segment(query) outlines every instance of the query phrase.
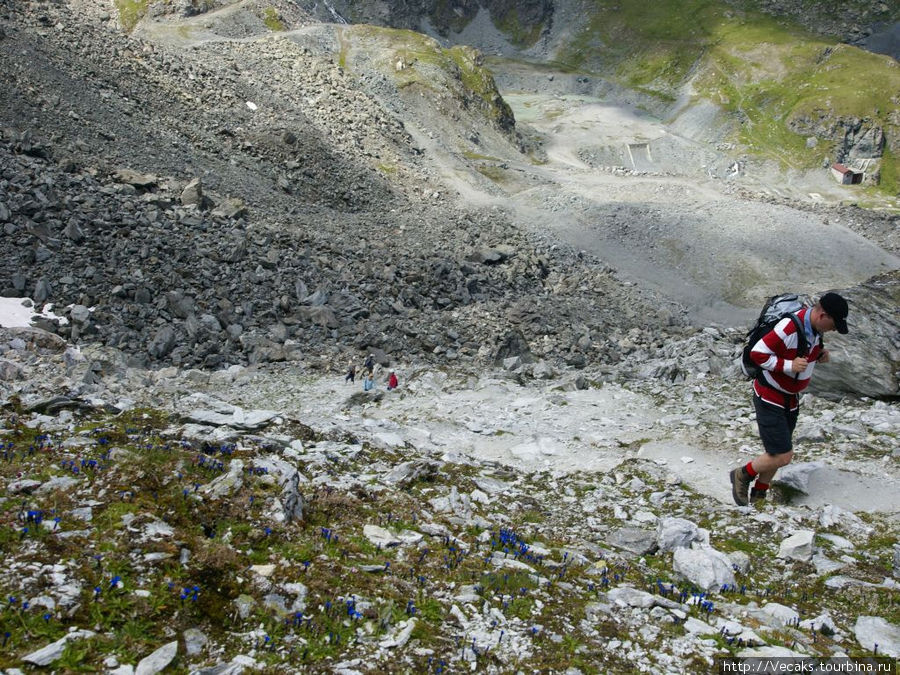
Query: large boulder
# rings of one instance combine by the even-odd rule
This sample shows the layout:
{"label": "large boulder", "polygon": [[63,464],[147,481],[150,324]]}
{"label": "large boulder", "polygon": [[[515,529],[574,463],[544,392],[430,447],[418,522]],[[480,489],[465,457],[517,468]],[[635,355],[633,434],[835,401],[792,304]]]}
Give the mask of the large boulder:
{"label": "large boulder", "polygon": [[900,269],[876,276],[856,287],[837,291],[847,299],[849,306],[849,334],[828,333],[824,342],[832,357],[831,363],[817,366],[809,391],[817,395],[830,398],[852,395],[880,398],[891,398],[900,395],[900,314]]}

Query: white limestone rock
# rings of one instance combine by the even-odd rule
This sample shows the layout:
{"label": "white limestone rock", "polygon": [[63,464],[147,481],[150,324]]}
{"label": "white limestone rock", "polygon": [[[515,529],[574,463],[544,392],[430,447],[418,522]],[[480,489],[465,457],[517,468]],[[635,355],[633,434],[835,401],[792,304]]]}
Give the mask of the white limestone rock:
{"label": "white limestone rock", "polygon": [[811,560],[814,552],[814,539],[815,533],[810,530],[799,530],[781,542],[778,555],[779,558],[807,562]]}
{"label": "white limestone rock", "polygon": [[675,550],[674,556],[673,569],[676,573],[698,587],[706,590],[717,589],[724,585],[730,585],[736,583],[730,560],[726,555],[712,548],[704,548],[695,549],[679,548]]}

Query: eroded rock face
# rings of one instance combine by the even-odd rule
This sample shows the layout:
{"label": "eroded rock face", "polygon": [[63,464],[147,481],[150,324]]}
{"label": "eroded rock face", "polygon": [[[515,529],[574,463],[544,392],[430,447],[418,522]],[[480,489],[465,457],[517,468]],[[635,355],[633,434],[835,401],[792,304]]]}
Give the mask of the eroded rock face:
{"label": "eroded rock face", "polygon": [[894,271],[873,278],[857,287],[838,291],[847,298],[850,309],[848,318],[849,332],[846,336],[830,332],[825,338],[826,346],[832,357],[831,362],[817,367],[809,390],[817,395],[835,397],[847,395],[893,398],[900,396],[900,383],[898,379],[900,368],[900,271]]}
{"label": "eroded rock face", "polygon": [[801,117],[793,119],[788,123],[789,128],[797,133],[820,139],[827,139],[836,143],[834,160],[848,163],[856,159],[876,159],[882,157],[886,144],[886,137],[883,129],[871,119],[833,117],[823,116],[816,119]]}

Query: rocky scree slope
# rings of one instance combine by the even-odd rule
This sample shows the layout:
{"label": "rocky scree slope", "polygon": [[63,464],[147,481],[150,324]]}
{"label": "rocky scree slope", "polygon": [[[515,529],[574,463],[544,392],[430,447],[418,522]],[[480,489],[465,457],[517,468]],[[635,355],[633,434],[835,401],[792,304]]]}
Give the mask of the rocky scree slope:
{"label": "rocky scree slope", "polygon": [[[5,600],[0,628],[9,634],[0,655],[0,667],[157,672],[165,668],[205,673],[308,669],[354,671],[469,669],[495,673],[526,669],[553,672],[713,672],[716,656],[888,656],[899,655],[897,602],[900,561],[895,519],[880,513],[853,513],[830,504],[812,507],[780,501],[742,510],[695,492],[665,463],[641,457],[640,443],[620,446],[621,459],[611,471],[535,471],[484,461],[423,435],[417,421],[381,417],[376,396],[325,419],[298,412],[311,403],[302,371],[235,367],[214,373],[166,368],[148,372],[123,366],[109,377],[92,368],[110,349],[87,346],[82,356],[58,336],[34,328],[0,332],[3,360],[27,373],[27,380],[0,381],[0,482],[0,532],[6,556],[0,579]],[[735,397],[746,398],[746,388],[702,370],[702,361],[726,361],[730,350],[722,335],[712,329],[692,337],[679,358],[696,361],[666,384],[662,371],[642,382],[632,380],[633,395],[652,397],[660,402],[660,428],[736,448],[752,439],[752,426]],[[838,451],[861,462],[895,462],[896,411],[885,404],[819,402],[799,430],[810,455],[834,462]],[[385,406],[472,385],[457,374],[424,369],[382,400]],[[573,390],[554,385],[543,393],[549,407],[563,406]],[[241,407],[218,397],[276,403],[276,410]],[[633,367],[621,366],[614,377],[633,378]]]}
{"label": "rocky scree slope", "polygon": [[[582,364],[588,357],[615,362],[638,342],[663,343],[662,328],[679,321],[677,313],[658,309],[636,289],[621,286],[606,268],[524,236],[498,213],[460,210],[441,199],[441,186],[428,171],[400,122],[354,86],[336,65],[319,59],[291,40],[216,42],[186,51],[154,47],[120,34],[99,14],[50,3],[3,4],[3,60],[9,64],[9,84],[0,95],[2,118],[0,217],[5,245],[0,274],[4,293],[73,308],[69,327],[46,326],[76,340],[94,340],[129,351],[137,362],[160,362],[211,367],[292,357],[344,362],[343,351],[382,349],[383,359],[476,357],[484,362],[509,354],[510,338],[518,351]],[[372,166],[380,162],[396,169],[388,175]],[[628,349],[618,344],[633,332]]]}

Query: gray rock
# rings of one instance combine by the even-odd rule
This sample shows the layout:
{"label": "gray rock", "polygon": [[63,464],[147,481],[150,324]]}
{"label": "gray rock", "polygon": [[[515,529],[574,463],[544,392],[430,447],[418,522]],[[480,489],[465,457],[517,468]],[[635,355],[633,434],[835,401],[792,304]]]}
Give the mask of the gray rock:
{"label": "gray rock", "polygon": [[42,648],[23,657],[24,661],[33,665],[40,666],[47,666],[62,657],[68,637],[68,635]]}
{"label": "gray rock", "polygon": [[150,355],[155,359],[160,359],[166,356],[171,352],[175,345],[176,336],[174,327],[167,325],[158,330],[148,348]]}
{"label": "gray rock", "polygon": [[749,573],[751,566],[751,561],[749,555],[742,551],[734,551],[727,554],[727,555],[732,564],[732,567],[740,574],[745,575]]}
{"label": "gray rock", "polygon": [[312,306],[310,307],[303,307],[299,308],[298,312],[301,318],[314,325],[329,328],[338,328],[340,324],[333,309],[327,306]]}
{"label": "gray rock", "polygon": [[239,617],[244,620],[248,618],[252,610],[256,603],[254,599],[250,596],[243,594],[234,599],[235,608]]}
{"label": "gray rock", "polygon": [[869,616],[859,616],[854,627],[854,634],[858,643],[869,652],[875,652],[877,644],[877,654],[900,659],[900,627],[887,621],[881,617]]}
{"label": "gray rock", "polygon": [[219,426],[226,426],[236,429],[248,431],[261,429],[271,423],[278,415],[277,411],[259,410],[246,411],[236,407],[228,414],[206,410],[194,410],[185,414],[184,419],[189,422]]}
{"label": "gray rock", "polygon": [[229,465],[229,469],[228,473],[218,477],[208,484],[200,488],[201,492],[215,498],[222,498],[227,497],[237,492],[243,485],[243,472],[244,464],[242,460],[238,459],[232,459]]}
{"label": "gray rock", "polygon": [[119,182],[131,185],[138,188],[146,189],[154,187],[158,184],[158,177],[148,174],[144,174],[125,168],[120,168],[114,172],[113,177]]}
{"label": "gray rock", "polygon": [[857,287],[837,291],[847,299],[849,307],[848,323],[849,331],[847,335],[829,333],[826,345],[831,355],[831,362],[817,366],[810,385],[810,391],[820,396],[834,398],[849,394],[879,398],[897,396],[900,389],[900,344],[897,339],[900,334],[900,314],[896,311],[900,303],[900,270],[876,276]]}
{"label": "gray rock", "polygon": [[30,479],[18,479],[20,480],[11,481],[7,486],[7,492],[12,495],[19,494],[30,494],[42,485],[41,481]]}
{"label": "gray rock", "polygon": [[724,585],[730,585],[736,583],[730,560],[726,555],[714,549],[705,547],[696,549],[678,548],[674,551],[673,569],[676,573],[699,588],[706,590],[717,589]]}
{"label": "gray rock", "polygon": [[36,284],[33,296],[34,301],[39,304],[44,303],[47,299],[51,297],[53,291],[51,283],[47,280],[42,278]]}
{"label": "gray rock", "polygon": [[363,529],[364,536],[374,545],[385,548],[399,545],[403,542],[400,538],[384,528],[370,524],[366,524]]}
{"label": "gray rock", "polygon": [[85,237],[83,230],[79,227],[78,223],[70,220],[69,222],[64,230],[64,235],[71,241],[76,244],[79,244],[84,241]]}
{"label": "gray rock", "polygon": [[769,602],[764,606],[762,611],[773,619],[778,626],[783,626],[794,625],[799,618],[799,614],[796,610],[776,602]]}
{"label": "gray rock", "polygon": [[229,219],[235,219],[240,218],[246,214],[246,207],[241,199],[233,198],[224,198],[213,210],[211,215],[222,217]]}
{"label": "gray rock", "polygon": [[808,530],[800,530],[790,536],[782,541],[779,547],[778,557],[782,558],[807,562],[811,560],[814,552],[814,547],[813,543],[815,532]]}
{"label": "gray rock", "polygon": [[799,627],[802,630],[808,630],[820,633],[824,635],[831,636],[837,634],[837,628],[831,616],[825,613],[813,618],[805,620],[800,622]]}
{"label": "gray rock", "polygon": [[24,378],[24,373],[22,368],[17,364],[6,359],[0,359],[0,381],[10,382]]}
{"label": "gray rock", "polygon": [[811,474],[823,468],[824,464],[820,462],[802,462],[798,463],[792,463],[778,470],[774,480],[775,483],[785,485],[804,494],[809,494],[808,489],[808,485]]}
{"label": "gray rock", "polygon": [[81,629],[82,630],[75,630],[67,634],[62,638],[42,648],[23,657],[25,662],[38,666],[47,666],[62,657],[67,642],[78,639],[83,639],[92,637],[97,634],[93,631]]}
{"label": "gray rock", "polygon": [[676,608],[680,606],[678,603],[658,595],[639,590],[626,585],[622,585],[612,589],[606,595],[609,602],[627,606],[647,609],[655,606],[659,606],[667,608]]}
{"label": "gray rock", "polygon": [[442,465],[438,462],[431,460],[420,459],[402,463],[397,466],[385,477],[385,481],[392,484],[403,486],[408,486],[420,480],[427,480],[436,475]]}
{"label": "gray rock", "polygon": [[296,521],[302,521],[304,517],[305,501],[299,489],[300,480],[300,476],[299,472],[295,471],[284,481],[281,494],[281,501],[283,512],[285,522],[290,523]]}
{"label": "gray rock", "polygon": [[139,662],[135,670],[135,675],[154,675],[162,671],[173,661],[177,654],[178,648],[178,641],[173,641],[159,648]]}
{"label": "gray rock", "polygon": [[630,552],[637,555],[644,555],[654,552],[657,548],[657,536],[654,532],[636,528],[625,527],[617,530],[612,533],[606,538],[606,542],[610,545]]}
{"label": "gray rock", "polygon": [[696,524],[685,519],[668,517],[658,521],[656,542],[661,552],[673,551],[677,548],[690,548],[692,542],[702,540]]}
{"label": "gray rock", "polygon": [[507,250],[499,248],[482,248],[472,252],[467,258],[467,260],[477,263],[489,265],[501,263],[508,259],[509,255]]}
{"label": "gray rock", "polygon": [[181,192],[180,200],[182,205],[187,206],[193,206],[202,207],[205,202],[203,191],[202,182],[200,178],[195,178],[189,182]]}

